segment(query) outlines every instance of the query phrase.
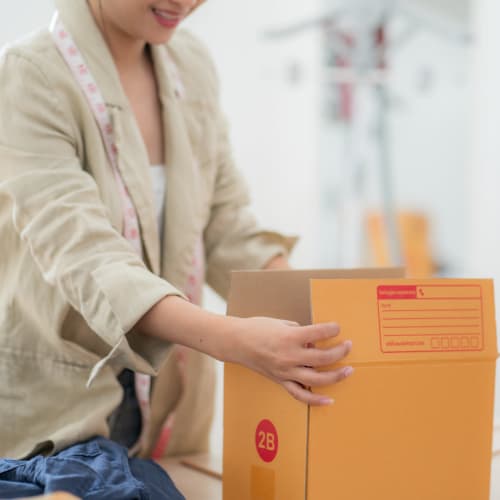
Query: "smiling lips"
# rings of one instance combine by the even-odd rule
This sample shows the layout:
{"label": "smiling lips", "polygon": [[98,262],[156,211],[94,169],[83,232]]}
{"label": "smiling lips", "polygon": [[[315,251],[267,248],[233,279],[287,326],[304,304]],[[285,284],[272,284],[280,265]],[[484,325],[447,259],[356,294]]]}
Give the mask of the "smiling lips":
{"label": "smiling lips", "polygon": [[181,14],[167,11],[153,8],[152,11],[158,23],[164,27],[171,29],[176,27],[184,17]]}

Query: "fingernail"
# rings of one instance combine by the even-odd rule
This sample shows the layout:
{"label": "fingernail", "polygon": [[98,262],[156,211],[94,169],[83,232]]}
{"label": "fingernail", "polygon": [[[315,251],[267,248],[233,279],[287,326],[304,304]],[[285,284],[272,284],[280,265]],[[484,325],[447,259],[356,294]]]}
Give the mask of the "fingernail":
{"label": "fingernail", "polygon": [[323,406],[329,406],[333,404],[334,404],[335,401],[333,399],[329,398],[324,398],[320,400],[320,404]]}
{"label": "fingernail", "polygon": [[353,374],[354,370],[354,368],[350,366],[348,367],[347,367],[343,370],[343,374],[345,378],[346,378]]}
{"label": "fingernail", "polygon": [[351,350],[353,345],[352,341],[348,340],[344,342],[345,347],[350,351]]}

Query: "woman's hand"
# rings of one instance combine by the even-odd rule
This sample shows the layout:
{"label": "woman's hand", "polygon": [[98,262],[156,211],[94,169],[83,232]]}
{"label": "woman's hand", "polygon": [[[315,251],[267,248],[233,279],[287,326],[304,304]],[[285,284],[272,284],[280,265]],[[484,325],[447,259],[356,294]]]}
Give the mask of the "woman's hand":
{"label": "woman's hand", "polygon": [[222,316],[205,311],[178,297],[170,296],[157,303],[136,325],[136,332],[169,341],[195,349],[222,361],[238,363],[266,376],[284,387],[295,398],[310,405],[322,405],[331,404],[332,400],[321,395],[310,392],[308,388],[328,385],[339,382],[351,374],[353,370],[351,367],[331,367],[345,358],[350,352],[352,345],[349,340],[335,346],[324,349],[316,347],[316,343],[337,337],[340,331],[337,324],[321,324],[309,326],[302,326],[286,321],[267,318],[239,318]]}
{"label": "woman's hand", "polygon": [[234,334],[235,347],[227,355],[228,360],[241,364],[258,372],[283,386],[295,399],[311,405],[327,405],[333,402],[330,398],[309,391],[307,387],[319,387],[340,382],[353,373],[352,367],[333,368],[325,369],[343,360],[351,352],[352,344],[349,340],[326,349],[316,348],[315,343],[337,337],[340,331],[337,324],[321,324],[302,327],[295,323],[268,318],[239,319]]}

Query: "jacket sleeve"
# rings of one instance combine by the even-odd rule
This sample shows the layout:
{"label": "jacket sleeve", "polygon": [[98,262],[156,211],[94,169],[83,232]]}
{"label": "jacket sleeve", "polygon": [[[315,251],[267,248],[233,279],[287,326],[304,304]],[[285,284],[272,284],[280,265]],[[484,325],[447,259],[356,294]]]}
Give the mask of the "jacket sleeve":
{"label": "jacket sleeve", "polygon": [[[160,299],[169,294],[182,295],[175,288],[149,271],[126,240],[113,228],[93,177],[84,171],[76,152],[77,128],[69,110],[61,105],[60,88],[50,84],[42,69],[22,53],[12,51],[0,59],[0,209],[4,216],[0,220],[13,225],[16,234],[27,247],[43,278],[48,284],[56,288],[66,301],[81,314],[87,323],[109,346],[109,353],[96,368],[95,372],[110,360],[116,360],[133,369],[152,374],[156,372],[164,357],[167,343],[134,334],[131,330],[137,321]],[[2,258],[15,259],[17,255],[10,255],[6,243],[6,253]]]}
{"label": "jacket sleeve", "polygon": [[276,232],[264,230],[258,224],[250,209],[250,199],[246,182],[234,163],[226,120],[220,104],[218,77],[210,55],[204,45],[188,32],[182,30],[178,36],[192,64],[192,68],[184,68],[187,73],[192,72],[197,75],[196,82],[192,84],[193,88],[201,89],[199,82],[203,82],[202,91],[209,104],[207,108],[213,113],[209,121],[216,129],[216,142],[213,157],[216,164],[216,174],[210,209],[210,217],[204,233],[207,262],[207,283],[225,299],[229,290],[231,270],[262,269],[274,256],[290,254],[298,238],[284,236]]}
{"label": "jacket sleeve", "polygon": [[217,157],[217,173],[211,207],[210,219],[205,231],[205,238],[207,261],[207,281],[221,296],[226,297],[229,290],[231,270],[260,270],[274,257],[280,255],[288,256],[296,242],[296,238],[284,236],[276,232],[261,229],[250,209],[250,197],[246,183],[240,171],[236,168],[232,156],[226,121],[219,110],[218,125]]}

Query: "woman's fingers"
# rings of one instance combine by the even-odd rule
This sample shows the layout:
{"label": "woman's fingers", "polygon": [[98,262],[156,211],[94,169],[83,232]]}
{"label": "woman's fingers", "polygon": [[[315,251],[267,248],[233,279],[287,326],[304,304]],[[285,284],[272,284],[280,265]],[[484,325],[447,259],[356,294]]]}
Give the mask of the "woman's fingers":
{"label": "woman's fingers", "polygon": [[304,367],[295,369],[292,373],[293,380],[307,387],[319,387],[334,384],[340,382],[351,375],[354,371],[353,367],[348,366],[335,369],[335,370],[319,372],[314,369]]}
{"label": "woman's fingers", "polygon": [[352,351],[352,342],[348,340],[328,349],[312,348],[303,348],[300,353],[300,359],[298,365],[317,368],[332,365],[341,361]]}
{"label": "woman's fingers", "polygon": [[354,371],[353,367],[347,366],[331,371],[319,372],[311,368],[300,368],[296,370],[294,376],[295,380],[292,381],[288,380],[281,383],[289,393],[296,399],[304,403],[314,406],[321,406],[333,404],[333,399],[323,395],[311,392],[307,387],[319,387],[334,384],[340,382],[350,376]]}
{"label": "woman's fingers", "polygon": [[[337,345],[323,348],[316,347],[317,343],[334,339],[340,334],[340,327],[334,323],[320,324],[309,326],[299,326],[295,323],[267,318],[253,318],[248,320],[243,320],[248,327],[245,335],[236,338],[243,338],[243,346],[248,349],[236,349],[232,352],[247,354],[239,362],[279,383],[296,399],[310,405],[320,405],[331,404],[330,398],[310,392],[306,387],[319,387],[338,383],[350,375],[353,370],[349,367],[339,367],[335,365],[343,360],[350,353],[352,346],[352,341],[339,342]],[[327,369],[330,365],[335,369]]]}
{"label": "woman's fingers", "polygon": [[310,344],[314,344],[317,342],[328,340],[334,338],[338,336],[340,332],[340,328],[338,324],[334,323],[325,323],[321,324],[317,324],[308,326],[304,326],[297,329],[297,333],[300,343],[304,346]]}
{"label": "woman's fingers", "polygon": [[331,405],[334,401],[329,397],[318,394],[313,393],[308,390],[298,383],[291,381],[286,381],[281,384],[289,393],[289,394],[297,400],[306,404],[314,406],[324,406]]}

